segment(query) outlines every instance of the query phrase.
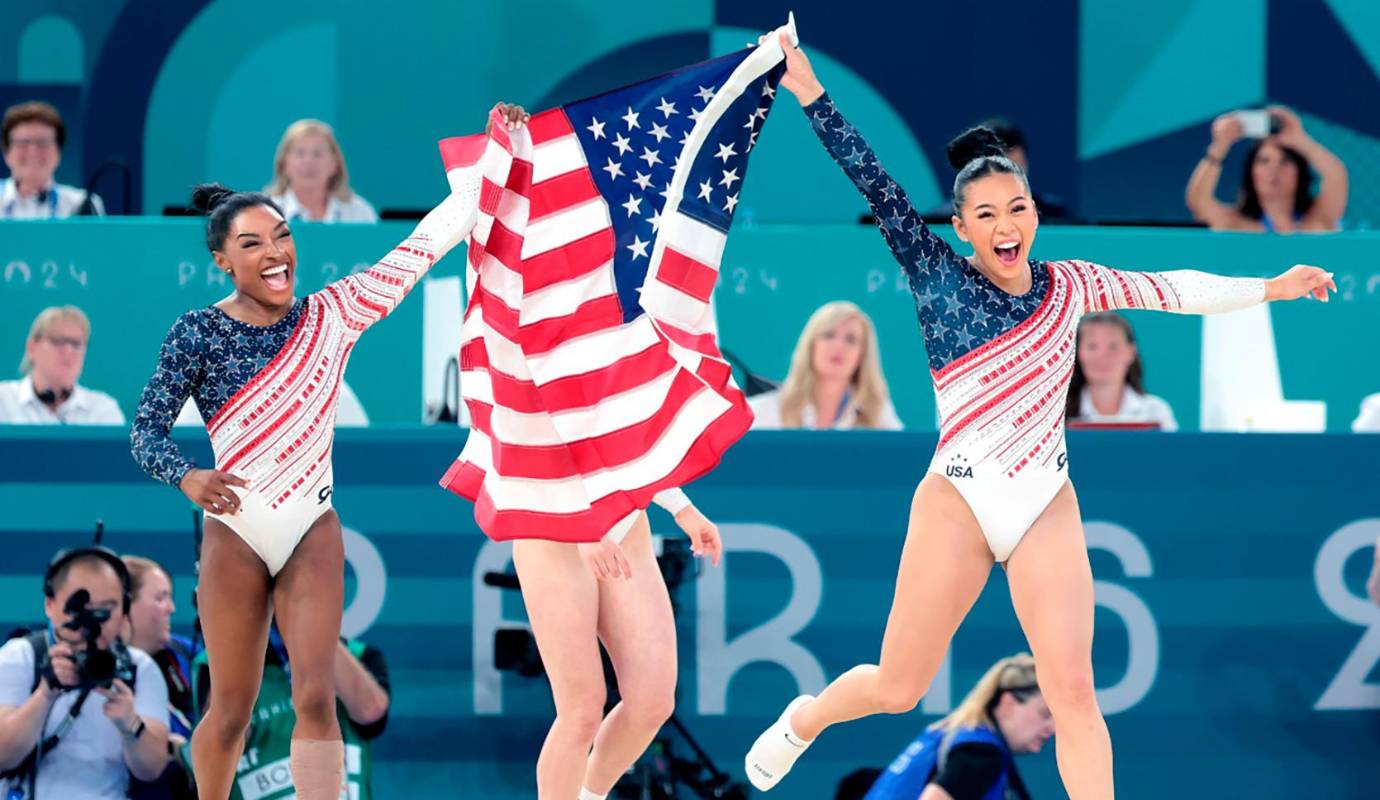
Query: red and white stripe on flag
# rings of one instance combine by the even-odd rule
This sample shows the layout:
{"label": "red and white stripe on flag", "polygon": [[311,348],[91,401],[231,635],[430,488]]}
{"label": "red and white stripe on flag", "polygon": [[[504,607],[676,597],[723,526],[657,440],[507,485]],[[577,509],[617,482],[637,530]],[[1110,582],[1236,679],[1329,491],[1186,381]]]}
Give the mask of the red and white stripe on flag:
{"label": "red and white stripe on flag", "polygon": [[749,428],[753,417],[719,350],[708,306],[725,240],[723,233],[682,216],[684,224],[666,225],[644,285],[644,298],[657,286],[658,302],[643,304],[647,312],[625,323],[613,272],[614,238],[608,202],[600,195],[570,121],[560,108],[534,115],[524,131],[508,132],[495,114],[489,135],[446,140],[440,145],[453,191],[479,192],[479,217],[471,237],[466,270],[469,291],[460,352],[462,391],[474,422],[464,449],[440,481],[442,486],[473,501],[480,529],[496,540],[535,538],[569,542],[596,541],[620,522],[646,508],[656,492],[688,483],[716,466],[725,450]]}

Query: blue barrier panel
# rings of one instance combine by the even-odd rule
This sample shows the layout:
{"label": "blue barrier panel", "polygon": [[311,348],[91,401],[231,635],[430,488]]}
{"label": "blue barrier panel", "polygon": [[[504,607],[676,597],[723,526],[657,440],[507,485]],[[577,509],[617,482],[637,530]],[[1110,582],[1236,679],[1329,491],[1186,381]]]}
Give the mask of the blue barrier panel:
{"label": "blue barrier panel", "polygon": [[[1097,584],[1095,663],[1101,696],[1116,747],[1120,797],[1368,797],[1380,751],[1380,610],[1364,600],[1363,580],[1380,527],[1380,437],[1083,433],[1069,436]],[[912,493],[935,442],[932,434],[753,433],[689,493],[722,528],[728,556],[720,570],[705,569],[679,589],[680,714],[721,766],[737,775],[744,750],[787,700],[858,662],[876,659]],[[508,547],[489,543],[474,527],[470,506],[434,484],[462,444],[464,432],[449,428],[343,431],[337,439],[335,504],[348,531],[347,630],[383,647],[393,667],[395,693],[390,730],[379,743],[381,796],[444,796],[531,797],[533,761],[552,712],[545,682],[495,672],[492,666],[493,629],[523,619],[520,599],[479,581],[485,571],[506,569]],[[0,432],[0,621],[18,624],[41,614],[40,572],[53,550],[85,539],[97,517],[105,521],[109,545],[162,560],[176,578],[179,629],[190,623],[192,509],[176,492],[146,479],[130,459],[124,432],[9,428]],[[790,798],[829,799],[835,781],[859,765],[884,765],[924,723],[957,702],[991,661],[1024,647],[999,569],[959,633],[946,668],[916,714],[860,721],[824,735],[779,791]],[[1036,797],[1060,796],[1054,760],[1048,753],[1020,761]],[[653,531],[675,535],[672,521],[655,510]],[[203,460],[209,451],[195,435],[182,440]]]}
{"label": "blue barrier panel", "polygon": [[[92,318],[93,334],[83,384],[114,394],[128,418],[156,361],[159,345],[178,314],[223,299],[233,289],[206,252],[200,223],[189,220],[115,219],[9,223],[0,229],[0,379],[9,379],[23,354],[23,342],[33,317],[45,306],[73,302]],[[1194,268],[1230,275],[1274,276],[1296,262],[1324,265],[1335,272],[1339,292],[1328,305],[1310,302],[1276,304],[1270,309],[1284,397],[1327,401],[1329,430],[1346,430],[1364,396],[1380,390],[1380,350],[1372,346],[1380,303],[1380,271],[1373,256],[1380,239],[1376,232],[1313,236],[1278,237],[1186,230],[1044,227],[1033,254],[1044,259],[1083,258],[1126,269],[1151,270]],[[763,376],[783,380],[798,336],[810,314],[822,303],[843,298],[857,303],[876,321],[886,375],[898,412],[909,429],[932,430],[935,417],[933,394],[912,298],[899,269],[874,227],[857,225],[741,225],[730,236],[715,297],[723,345]],[[352,354],[347,377],[374,423],[421,422],[423,302],[415,295],[365,334]],[[1136,328],[1149,391],[1168,400],[1185,430],[1198,427],[1203,322],[1177,315],[1138,311],[1128,314]],[[408,223],[384,223],[374,226],[296,224],[299,293],[314,291],[340,276],[366,268],[411,232]],[[432,276],[457,276],[463,269],[463,245],[435,266]],[[938,232],[957,245],[951,229],[944,225]]]}

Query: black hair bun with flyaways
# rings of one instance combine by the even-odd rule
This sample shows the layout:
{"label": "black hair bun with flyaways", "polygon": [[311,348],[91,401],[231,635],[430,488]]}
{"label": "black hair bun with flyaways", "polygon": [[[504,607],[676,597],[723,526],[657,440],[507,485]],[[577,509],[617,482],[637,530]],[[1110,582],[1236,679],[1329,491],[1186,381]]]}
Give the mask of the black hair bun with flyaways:
{"label": "black hair bun with flyaways", "polygon": [[1002,157],[1006,155],[1005,143],[994,131],[986,127],[975,127],[963,132],[947,144],[946,151],[948,161],[954,169],[961,170],[972,161],[991,156]]}

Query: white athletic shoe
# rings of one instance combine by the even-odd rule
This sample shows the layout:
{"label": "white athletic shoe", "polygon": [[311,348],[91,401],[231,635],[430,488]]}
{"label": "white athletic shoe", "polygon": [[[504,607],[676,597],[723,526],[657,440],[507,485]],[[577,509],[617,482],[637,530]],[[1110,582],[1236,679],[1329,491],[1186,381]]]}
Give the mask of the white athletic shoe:
{"label": "white athletic shoe", "polygon": [[767,791],[774,787],[790,770],[795,762],[811,743],[798,737],[790,727],[790,719],[795,710],[805,703],[815,699],[810,695],[802,695],[791,702],[775,723],[759,736],[745,758],[745,771],[750,782],[760,791]]}

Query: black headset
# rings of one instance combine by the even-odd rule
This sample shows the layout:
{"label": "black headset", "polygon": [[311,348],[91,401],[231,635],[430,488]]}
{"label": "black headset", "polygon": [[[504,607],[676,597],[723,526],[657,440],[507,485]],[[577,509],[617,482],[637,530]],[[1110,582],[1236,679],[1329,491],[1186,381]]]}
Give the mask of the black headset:
{"label": "black headset", "polygon": [[46,405],[53,406],[63,403],[70,399],[74,390],[70,387],[64,387],[59,389],[47,389],[40,391],[35,390],[35,396]]}
{"label": "black headset", "polygon": [[43,587],[45,596],[50,599],[56,599],[55,578],[65,567],[78,559],[90,557],[100,558],[113,568],[120,580],[122,591],[122,613],[127,615],[132,604],[133,596],[131,576],[125,563],[113,550],[99,545],[88,545],[59,551],[49,564],[45,573]]}

